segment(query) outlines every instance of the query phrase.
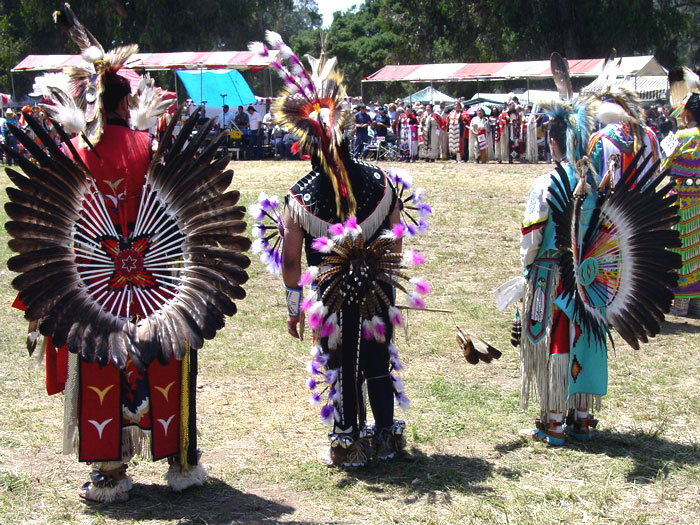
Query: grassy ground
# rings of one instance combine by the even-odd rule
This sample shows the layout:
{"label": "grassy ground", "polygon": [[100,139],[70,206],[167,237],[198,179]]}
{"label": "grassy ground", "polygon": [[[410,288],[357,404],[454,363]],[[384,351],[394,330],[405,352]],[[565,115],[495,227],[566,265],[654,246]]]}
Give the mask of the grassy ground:
{"label": "grassy ground", "polygon": [[[518,355],[508,342],[512,312],[499,313],[490,291],[518,272],[519,225],[528,185],[546,166],[433,163],[410,165],[417,182],[426,188],[435,212],[430,233],[418,241],[418,248],[430,255],[423,273],[434,285],[428,306],[455,309],[455,315],[411,313],[409,339],[402,334],[397,339],[406,367],[404,378],[412,405],[406,416],[409,454],[396,462],[357,473],[328,469],[318,461],[318,453],[327,445],[326,430],[307,401],[304,364],[309,348],[286,335],[280,282],[257,265],[252,266],[247,299],[239,304],[239,312],[201,353],[198,404],[203,461],[211,477],[206,487],[177,496],[168,491],[162,478],[166,465],[139,460],[129,469],[135,483],[130,505],[84,505],[75,490],[86,478],[87,468],[61,453],[62,396],[45,396],[42,369],[25,355],[25,321],[8,306],[0,310],[0,523],[326,523],[408,523],[431,524],[492,523],[700,523],[700,361],[700,321],[670,317],[663,327],[663,334],[635,353],[619,339],[610,360],[610,390],[601,413],[598,441],[557,450],[517,439],[517,429],[531,425],[537,410],[520,411]],[[309,168],[305,162],[236,163],[234,182],[250,204],[261,190],[280,193]],[[500,362],[473,367],[463,360],[454,340],[454,322],[484,337],[505,352]],[[0,303],[9,305],[14,296],[5,262],[9,256],[4,231],[0,233]],[[3,173],[0,186],[9,184]]]}

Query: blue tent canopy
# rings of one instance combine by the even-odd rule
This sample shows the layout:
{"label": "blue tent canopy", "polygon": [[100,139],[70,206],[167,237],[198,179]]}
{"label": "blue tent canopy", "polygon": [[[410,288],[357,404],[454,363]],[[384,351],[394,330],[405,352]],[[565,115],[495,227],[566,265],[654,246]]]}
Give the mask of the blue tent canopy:
{"label": "blue tent canopy", "polygon": [[190,97],[195,103],[200,104],[204,101],[207,106],[218,106],[222,99],[221,95],[226,93],[225,104],[233,106],[252,104],[256,102],[255,96],[240,72],[236,70],[227,70],[201,71],[177,71],[178,76],[184,85]]}

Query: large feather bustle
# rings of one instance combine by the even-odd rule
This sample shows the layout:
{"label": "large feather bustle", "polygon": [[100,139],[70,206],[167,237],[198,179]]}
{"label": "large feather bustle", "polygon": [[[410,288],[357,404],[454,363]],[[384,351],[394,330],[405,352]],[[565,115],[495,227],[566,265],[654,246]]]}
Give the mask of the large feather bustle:
{"label": "large feather bustle", "polygon": [[[351,122],[351,115],[342,102],[346,94],[342,81],[342,75],[335,71],[337,60],[333,58],[329,59],[324,55],[317,59],[306,55],[312,70],[307,70],[301,61],[283,41],[279,34],[267,30],[267,39],[270,46],[279,52],[278,59],[271,60],[271,64],[285,82],[285,88],[273,108],[275,119],[299,137],[300,152],[309,154],[330,179],[335,193],[337,215],[343,220],[355,215],[357,206],[348,175],[348,165],[351,160],[342,147],[343,133]],[[248,48],[267,59],[271,57],[267,47],[259,42],[252,42]]]}
{"label": "large feather bustle", "polygon": [[[34,162],[12,152],[25,174],[8,173],[18,189],[9,188],[6,210],[12,220],[5,226],[12,239],[9,246],[19,254],[8,260],[8,267],[21,272],[12,282],[27,306],[26,319],[39,322],[41,334],[52,335],[57,345],[67,344],[71,352],[79,353],[84,360],[123,367],[128,357],[143,368],[156,359],[164,363],[172,356],[182,358],[188,346],[198,349],[224,325],[225,318],[236,313],[235,301],[246,297],[241,284],[246,283],[249,260],[242,252],[248,249],[251,241],[241,235],[245,231],[244,208],[237,206],[238,192],[226,190],[232,174],[224,170],[229,159],[215,160],[215,151],[226,136],[220,135],[212,144],[204,147],[205,128],[194,137],[195,123],[201,113],[197,110],[184,126],[185,135],[172,142],[173,124],[169,128],[149,168],[135,229],[127,238],[119,236],[111,225],[104,203],[84,165],[66,157],[46,133],[39,138],[49,151],[45,152],[23,132],[14,127],[10,129],[32,154]],[[116,262],[110,262],[109,253],[125,254],[124,249],[141,249],[148,244],[143,260],[145,276],[156,280],[156,285],[140,285],[135,281],[117,292],[98,281],[117,278]],[[41,126],[27,115],[29,125],[41,134]],[[138,316],[126,304],[139,308]],[[111,245],[113,253],[100,248]],[[64,138],[66,133],[55,123]]]}
{"label": "large feather bustle", "polygon": [[[611,326],[634,348],[659,333],[664,314],[668,312],[674,295],[667,288],[674,286],[677,280],[675,269],[681,266],[680,256],[670,249],[680,246],[679,233],[670,228],[679,221],[674,196],[667,195],[673,184],[659,187],[664,177],[653,178],[659,162],[650,163],[649,157],[643,158],[643,147],[635,156],[615,188],[601,191],[587,231],[580,233],[580,199],[575,198],[565,173],[558,167],[560,176],[552,179],[557,189],[548,200],[556,230],[556,242],[561,254],[561,279],[567,301],[573,301],[575,320],[600,340],[604,340]],[[599,268],[604,268],[608,275],[599,282],[595,280],[590,284],[581,284],[579,269],[588,258],[595,259]],[[594,305],[589,299],[592,293],[603,293],[606,298],[604,308]],[[597,273],[596,280],[603,274]]]}

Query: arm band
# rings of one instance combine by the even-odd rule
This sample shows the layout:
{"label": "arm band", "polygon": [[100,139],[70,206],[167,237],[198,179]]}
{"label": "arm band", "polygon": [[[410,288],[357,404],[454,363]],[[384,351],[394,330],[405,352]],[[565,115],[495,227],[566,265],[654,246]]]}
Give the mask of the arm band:
{"label": "arm band", "polygon": [[302,294],[302,289],[298,288],[291,288],[284,285],[286,303],[288,308],[288,315],[291,317],[298,317],[300,312],[300,305]]}

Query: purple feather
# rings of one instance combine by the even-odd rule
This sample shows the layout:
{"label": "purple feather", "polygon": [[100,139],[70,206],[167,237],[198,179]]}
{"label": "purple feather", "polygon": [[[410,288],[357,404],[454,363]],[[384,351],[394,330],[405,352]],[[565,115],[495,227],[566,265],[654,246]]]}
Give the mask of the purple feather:
{"label": "purple feather", "polygon": [[331,405],[325,405],[321,410],[320,414],[322,419],[325,424],[330,425],[332,424],[334,412],[334,407]]}
{"label": "purple feather", "polygon": [[309,401],[311,405],[316,405],[320,404],[321,398],[321,394],[317,392],[314,392],[310,397]]}

